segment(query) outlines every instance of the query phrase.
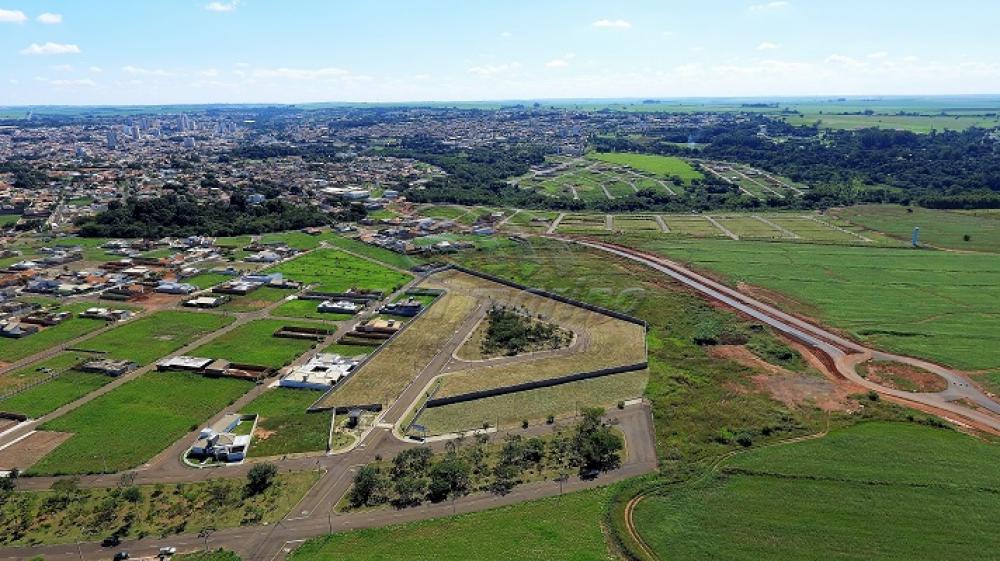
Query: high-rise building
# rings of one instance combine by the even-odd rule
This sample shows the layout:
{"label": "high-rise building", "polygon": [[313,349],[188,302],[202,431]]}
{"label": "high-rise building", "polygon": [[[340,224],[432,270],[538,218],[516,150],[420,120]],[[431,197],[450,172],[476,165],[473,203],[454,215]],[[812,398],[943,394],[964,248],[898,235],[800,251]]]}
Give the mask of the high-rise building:
{"label": "high-rise building", "polygon": [[194,138],[192,137],[186,137],[183,142],[184,149],[185,148],[192,149],[196,147],[196,143]]}
{"label": "high-rise building", "polygon": [[110,130],[106,136],[107,148],[113,150],[118,147],[118,141],[116,132],[114,130]]}
{"label": "high-rise building", "polygon": [[179,125],[181,131],[188,131],[192,126],[190,118],[185,114],[180,114],[180,121]]}

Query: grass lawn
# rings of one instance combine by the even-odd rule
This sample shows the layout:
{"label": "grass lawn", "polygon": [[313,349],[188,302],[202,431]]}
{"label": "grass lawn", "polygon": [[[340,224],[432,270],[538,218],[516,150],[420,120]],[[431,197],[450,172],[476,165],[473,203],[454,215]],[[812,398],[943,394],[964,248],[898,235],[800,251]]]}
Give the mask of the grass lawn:
{"label": "grass lawn", "polygon": [[93,306],[93,303],[77,302],[58,307],[58,311],[69,311],[74,316],[59,324],[49,327],[44,327],[38,332],[20,339],[0,338],[0,361],[13,362],[36,354],[58,345],[82,336],[107,325],[105,321],[76,317],[76,314]]}
{"label": "grass lawn", "polygon": [[42,425],[39,429],[75,433],[72,437],[44,457],[28,471],[32,474],[39,475],[114,472],[133,468],[146,461],[229,404],[252,387],[251,382],[229,378],[214,379],[187,372],[166,372],[162,373],[148,373],[128,382],[66,414]]}
{"label": "grass lawn", "polygon": [[289,556],[290,561],[323,561],[336,558],[357,561],[410,561],[416,559],[497,561],[520,560],[569,561],[606,561],[614,558],[608,552],[600,526],[601,515],[610,494],[606,488],[533,501],[486,511],[381,528],[347,532],[314,539],[303,544]]}
{"label": "grass lawn", "polygon": [[296,299],[285,302],[270,312],[272,316],[319,319],[330,321],[340,321],[349,319],[354,316],[347,314],[327,313],[317,312],[317,306],[322,302],[319,300]]}
{"label": "grass lawn", "polygon": [[694,179],[702,179],[703,175],[682,159],[676,157],[633,153],[609,153],[593,152],[587,157],[614,164],[626,166],[642,171],[666,177],[671,176],[676,176],[689,183]]}
{"label": "grass lawn", "polygon": [[778,297],[781,305],[846,330],[869,343],[886,349],[942,362],[955,367],[970,370],[1000,368],[1000,355],[993,351],[1000,343],[1000,335],[995,328],[997,316],[996,302],[1000,301],[1000,261],[994,255],[949,253],[941,251],[755,242],[647,240],[633,244],[723,275],[733,285],[743,282],[783,294],[796,300]]}
{"label": "grass lawn", "polygon": [[[956,249],[1000,253],[1000,221],[986,216],[950,211],[925,209],[917,207],[909,208],[892,205],[869,205],[852,207],[836,211],[837,216],[864,227],[884,232],[909,244],[914,227],[920,227],[920,239],[923,243],[935,246]],[[964,240],[965,235],[969,236],[969,241]]]}
{"label": "grass lawn", "polygon": [[220,315],[166,310],[144,317],[110,331],[101,334],[77,346],[84,350],[106,352],[110,357],[129,360],[142,365],[148,364],[188,344],[202,336],[228,325],[234,319]]}
{"label": "grass lawn", "polygon": [[38,418],[55,410],[62,406],[75,400],[108,383],[115,378],[103,374],[67,370],[54,379],[9,397],[0,401],[0,410],[7,412],[20,413],[32,418]]}
{"label": "grass lawn", "polygon": [[322,352],[339,354],[346,357],[352,357],[370,353],[375,351],[380,346],[376,345],[351,345],[339,343],[334,343],[323,349]]}
{"label": "grass lawn", "polygon": [[194,356],[225,359],[237,363],[257,365],[278,368],[286,365],[312,347],[313,342],[305,339],[285,338],[274,337],[273,333],[283,326],[292,326],[316,328],[322,325],[290,322],[281,320],[256,320],[240,326],[210,341],[190,353]]}
{"label": "grass lawn", "polygon": [[333,249],[319,249],[267,270],[281,272],[288,278],[310,284],[315,284],[315,290],[325,292],[344,292],[353,287],[388,292],[400,287],[411,279],[410,275],[397,272],[373,262]]}
{"label": "grass lawn", "polygon": [[957,432],[904,423],[869,423],[831,432],[827,437],[802,443],[753,450],[734,458],[723,466],[723,473],[703,483],[680,487],[642,501],[635,511],[637,530],[662,559],[714,559],[825,560],[994,559],[1000,545],[1000,537],[991,529],[1000,515],[1000,473],[995,469],[1000,457],[1000,446],[984,443]]}
{"label": "grass lawn", "polygon": [[32,363],[20,369],[0,374],[0,396],[16,389],[38,381],[49,376],[54,372],[60,372],[68,370],[89,356],[94,356],[87,353],[63,352],[50,358]]}
{"label": "grass lawn", "polygon": [[278,387],[264,392],[243,408],[242,413],[258,415],[257,427],[249,452],[249,457],[260,457],[277,456],[294,453],[320,451],[325,451],[331,422],[330,412],[306,413],[307,408],[322,396],[321,392],[315,390],[282,388]]}
{"label": "grass lawn", "polygon": [[383,248],[367,244],[357,240],[340,236],[331,236],[326,239],[328,244],[365,256],[398,268],[407,270],[417,265],[424,263],[426,261],[419,257],[400,254]]}

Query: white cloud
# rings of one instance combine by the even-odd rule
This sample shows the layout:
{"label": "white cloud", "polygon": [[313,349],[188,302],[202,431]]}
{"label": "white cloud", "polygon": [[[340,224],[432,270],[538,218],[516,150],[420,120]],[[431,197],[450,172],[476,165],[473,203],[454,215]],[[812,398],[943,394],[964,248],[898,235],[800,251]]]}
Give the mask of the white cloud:
{"label": "white cloud", "polygon": [[779,10],[790,6],[790,2],[780,0],[759,4],[750,5],[749,10],[753,12],[759,12]]}
{"label": "white cloud", "polygon": [[495,65],[484,65],[473,67],[468,69],[469,72],[483,77],[490,77],[508,73],[515,71],[521,68],[521,64],[515,61],[515,62],[506,63]]}
{"label": "white cloud", "polygon": [[570,66],[570,61],[576,57],[575,53],[568,53],[561,57],[553,59],[546,63],[545,66],[548,68],[564,68]]}
{"label": "white cloud", "polygon": [[61,72],[72,72],[74,69],[73,65],[64,64],[60,65],[55,65],[51,67],[54,70]]}
{"label": "white cloud", "polygon": [[868,58],[873,59],[884,59],[888,57],[889,55],[887,52],[883,51],[879,51],[877,52],[873,52],[867,55]]}
{"label": "white cloud", "polygon": [[863,62],[848,56],[837,54],[832,54],[826,58],[824,62],[828,64],[838,65],[855,68],[865,65]]}
{"label": "white cloud", "polygon": [[611,29],[628,29],[632,27],[631,23],[622,19],[611,20],[607,19],[603,19],[593,22],[591,25],[596,28]]}
{"label": "white cloud", "polygon": [[150,69],[129,65],[121,67],[122,71],[129,74],[139,76],[159,76],[163,77],[172,75],[171,73],[163,69]]}
{"label": "white cloud", "polygon": [[199,73],[200,76],[209,77],[215,77],[219,75],[219,71],[218,70],[213,68],[209,68],[209,69],[204,70]]}
{"label": "white cloud", "polygon": [[55,80],[50,80],[49,83],[56,86],[71,86],[76,87],[80,86],[93,87],[97,85],[92,79],[57,79]]}
{"label": "white cloud", "polygon": [[15,79],[9,79],[8,82],[13,85],[17,85],[19,84],[19,80]]}
{"label": "white cloud", "polygon": [[45,24],[60,24],[63,20],[63,16],[60,14],[46,12],[41,14],[36,18],[38,22]]}
{"label": "white cloud", "polygon": [[17,10],[10,10],[0,9],[0,22],[5,23],[24,23],[28,19],[24,12]]}
{"label": "white cloud", "polygon": [[229,2],[224,2],[214,1],[204,6],[204,9],[213,12],[231,12],[236,10],[240,2],[239,0],[233,0]]}
{"label": "white cloud", "polygon": [[28,47],[19,51],[22,55],[49,55],[78,54],[82,52],[77,45],[71,44],[63,44],[51,42],[47,42],[43,44],[33,43]]}
{"label": "white cloud", "polygon": [[772,50],[780,49],[780,45],[772,42],[764,41],[759,44],[755,49],[759,51]]}
{"label": "white cloud", "polygon": [[96,73],[102,73],[103,71],[102,67],[96,66],[91,66],[87,69],[91,72]]}
{"label": "white cloud", "polygon": [[504,38],[509,38],[513,36],[514,35],[510,32],[508,31],[504,31],[500,33],[500,36]]}
{"label": "white cloud", "polygon": [[341,68],[331,67],[327,67],[311,69],[307,68],[283,68],[270,69],[266,68],[255,69],[252,73],[253,77],[258,78],[280,78],[294,80],[327,80],[337,78],[345,78],[351,75],[349,71]]}

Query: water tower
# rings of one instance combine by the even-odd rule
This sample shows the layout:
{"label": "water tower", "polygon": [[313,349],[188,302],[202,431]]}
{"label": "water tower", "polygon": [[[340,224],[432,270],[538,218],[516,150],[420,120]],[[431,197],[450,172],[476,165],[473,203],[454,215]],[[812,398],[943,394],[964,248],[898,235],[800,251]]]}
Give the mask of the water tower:
{"label": "water tower", "polygon": [[912,247],[919,247],[919,240],[920,230],[919,226],[914,227],[912,234]]}

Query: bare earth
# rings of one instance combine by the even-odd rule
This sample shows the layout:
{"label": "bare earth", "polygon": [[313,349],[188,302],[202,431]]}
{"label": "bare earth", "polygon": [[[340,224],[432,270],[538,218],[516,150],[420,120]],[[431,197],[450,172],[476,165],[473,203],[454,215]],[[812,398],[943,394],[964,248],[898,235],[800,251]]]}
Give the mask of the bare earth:
{"label": "bare earth", "polygon": [[10,446],[0,451],[0,468],[7,469],[15,468],[23,470],[28,468],[73,435],[69,433],[46,431],[38,431]]}

